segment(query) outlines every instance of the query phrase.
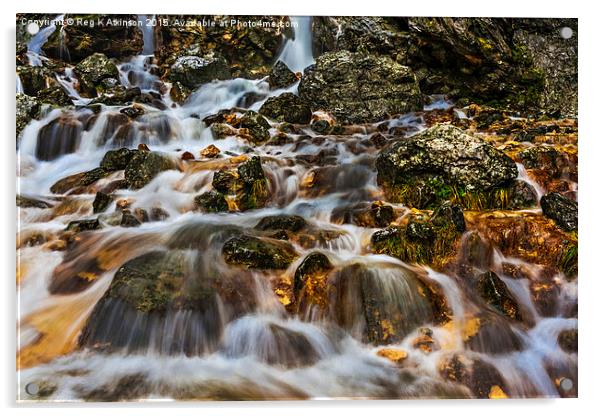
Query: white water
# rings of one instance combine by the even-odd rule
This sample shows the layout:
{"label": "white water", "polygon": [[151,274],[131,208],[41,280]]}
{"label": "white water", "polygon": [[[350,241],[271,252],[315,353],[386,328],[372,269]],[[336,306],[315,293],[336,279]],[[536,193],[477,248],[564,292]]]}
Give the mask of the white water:
{"label": "white water", "polygon": [[291,22],[295,24],[294,28],[294,40],[288,40],[277,60],[284,62],[293,72],[302,72],[307,66],[312,65],[315,61],[313,58],[311,33],[311,17],[305,16],[290,16]]}

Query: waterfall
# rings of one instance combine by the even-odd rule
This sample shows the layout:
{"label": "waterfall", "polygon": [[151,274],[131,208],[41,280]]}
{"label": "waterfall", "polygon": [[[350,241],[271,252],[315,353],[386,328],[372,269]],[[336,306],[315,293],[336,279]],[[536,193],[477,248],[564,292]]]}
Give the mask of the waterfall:
{"label": "waterfall", "polygon": [[291,16],[290,19],[293,24],[294,38],[287,40],[282,51],[277,59],[285,63],[292,71],[301,72],[308,66],[314,63],[312,48],[312,33],[311,22],[312,18],[307,16]]}
{"label": "waterfall", "polygon": [[155,21],[155,15],[139,15],[138,20],[142,22],[143,45],[142,55],[154,55],[155,50],[154,35],[154,27],[151,23]]}
{"label": "waterfall", "polygon": [[59,15],[53,19],[49,25],[42,29],[31,38],[27,45],[28,47],[28,52],[29,64],[33,66],[40,66],[42,63],[42,59],[41,54],[43,46],[52,34],[56,30],[57,24],[63,21],[64,15]]}

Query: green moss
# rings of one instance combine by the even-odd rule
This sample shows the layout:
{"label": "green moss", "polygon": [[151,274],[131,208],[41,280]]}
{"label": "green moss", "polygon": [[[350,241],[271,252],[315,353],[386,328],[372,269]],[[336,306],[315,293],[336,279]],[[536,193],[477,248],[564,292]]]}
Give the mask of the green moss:
{"label": "green moss", "polygon": [[560,260],[559,265],[560,270],[564,273],[567,279],[571,280],[576,277],[578,270],[578,245],[575,241],[575,243],[569,243],[565,249],[562,255]]}

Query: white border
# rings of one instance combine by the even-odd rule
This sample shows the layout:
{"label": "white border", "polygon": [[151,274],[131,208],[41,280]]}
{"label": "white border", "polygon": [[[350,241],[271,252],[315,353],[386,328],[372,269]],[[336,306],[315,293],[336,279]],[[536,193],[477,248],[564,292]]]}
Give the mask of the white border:
{"label": "white border", "polygon": [[550,415],[590,414],[597,406],[602,385],[602,343],[601,330],[602,276],[600,263],[602,200],[601,174],[602,120],[600,116],[602,71],[600,39],[601,19],[593,1],[546,1],[506,0],[502,2],[446,0],[411,1],[407,3],[379,0],[337,2],[320,0],[187,0],[145,0],[141,1],[105,0],[92,2],[68,0],[20,0],[13,4],[2,3],[2,77],[1,122],[2,130],[0,158],[4,199],[1,205],[2,259],[2,324],[2,405],[8,408],[7,413],[56,415],[79,414],[106,416],[108,406],[112,415],[131,414],[135,405],[78,405],[16,406],[15,401],[15,251],[16,210],[15,206],[14,99],[13,53],[15,46],[15,12],[150,13],[313,15],[481,16],[503,17],[579,17],[579,130],[581,141],[579,145],[580,163],[579,193],[580,217],[580,263],[579,302],[580,306],[579,399],[547,400],[468,401],[464,400],[368,402],[314,402],[200,403],[145,404],[142,411],[148,416],[180,413],[231,414],[287,416],[341,412],[351,415],[366,415],[373,412],[384,415],[407,414],[484,415],[505,415],[529,411]]}

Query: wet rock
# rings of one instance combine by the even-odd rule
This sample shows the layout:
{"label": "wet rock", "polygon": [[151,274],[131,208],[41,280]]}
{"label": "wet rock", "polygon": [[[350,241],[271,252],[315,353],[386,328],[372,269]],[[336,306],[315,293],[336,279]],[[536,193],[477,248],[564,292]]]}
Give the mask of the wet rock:
{"label": "wet rock", "polygon": [[271,89],[278,89],[285,88],[292,84],[298,80],[297,75],[289,69],[287,65],[281,61],[277,61],[274,65],[268,77],[268,82]]}
{"label": "wet rock", "polygon": [[195,156],[190,152],[186,151],[181,154],[180,158],[185,161],[194,160],[195,158]]}
{"label": "wet rock", "polygon": [[567,231],[578,231],[578,207],[577,202],[570,199],[558,193],[553,192],[543,196],[541,199],[541,207],[544,215],[553,220],[563,229]]}
{"label": "wet rock", "polygon": [[170,98],[175,102],[179,104],[183,104],[188,98],[192,92],[189,88],[186,87],[181,83],[177,81],[172,83],[172,87],[169,92]]}
{"label": "wet rock", "polygon": [[37,208],[44,209],[48,208],[52,206],[52,204],[42,200],[21,195],[16,195],[16,206],[22,208]]}
{"label": "wet rock", "polygon": [[152,207],[150,211],[149,220],[152,221],[162,221],[166,220],[170,216],[168,212],[162,208],[160,207]]}
{"label": "wet rock", "polygon": [[240,164],[237,169],[223,169],[214,173],[212,184],[215,189],[222,194],[234,197],[238,209],[242,211],[260,208],[266,205],[269,198],[268,187],[268,182],[261,165],[261,159],[257,156],[255,156]]}
{"label": "wet rock", "polygon": [[194,201],[195,207],[205,212],[213,213],[222,212],[227,212],[229,209],[228,204],[225,197],[222,193],[213,190],[204,193],[195,197]]}
{"label": "wet rock", "polygon": [[442,377],[448,380],[466,385],[472,392],[476,398],[492,398],[491,394],[499,389],[503,392],[508,390],[504,379],[498,370],[492,365],[478,358],[472,359],[462,354],[455,354],[441,361],[439,365],[439,371]]}
{"label": "wet rock", "polygon": [[171,82],[180,82],[185,88],[195,89],[202,84],[216,80],[225,80],[231,78],[230,69],[225,59],[217,54],[212,53],[202,56],[185,56],[179,57],[171,67],[169,78]]}
{"label": "wet rock", "polygon": [[328,120],[320,118],[321,119],[318,119],[312,120],[310,126],[313,131],[319,134],[329,134],[332,130],[332,125]]}
{"label": "wet rock", "polygon": [[76,188],[88,186],[110,174],[111,173],[102,168],[96,168],[89,171],[75,174],[64,178],[58,181],[50,187],[50,192],[57,194],[64,194]]}
{"label": "wet rock", "polygon": [[17,67],[17,76],[20,78],[24,93],[30,96],[36,96],[38,92],[52,85],[51,84],[56,82],[51,71],[42,66],[28,66],[21,66]]}
{"label": "wet rock", "polygon": [[435,205],[447,199],[455,200],[465,206],[472,207],[478,206],[483,198],[479,197],[478,192],[490,192],[495,189],[506,186],[516,178],[518,173],[515,163],[506,155],[480,139],[466,133],[458,128],[448,125],[437,125],[409,138],[400,141],[382,151],[379,155],[376,164],[378,172],[377,181],[384,189],[389,200],[402,203],[419,208],[423,208]]}
{"label": "wet rock", "polygon": [[507,286],[495,273],[490,271],[482,274],[477,278],[476,285],[477,291],[487,304],[506,316],[517,321],[521,321],[522,319],[518,304],[510,292]]}
{"label": "wet rock", "polygon": [[142,30],[137,26],[133,26],[109,24],[110,20],[115,21],[126,19],[137,20],[137,15],[85,15],[67,14],[65,18],[89,20],[99,24],[89,25],[66,25],[59,30],[55,30],[42,48],[43,52],[50,57],[62,60],[79,61],[95,53],[102,53],[112,58],[121,58],[141,54],[143,47],[143,41]]}
{"label": "wet rock", "polygon": [[106,78],[119,78],[119,72],[115,64],[105,55],[101,53],[94,53],[94,54],[84,59],[74,67],[74,72],[79,81],[81,93],[86,96],[91,97],[95,97],[97,94],[97,86]]}
{"label": "wet rock", "polygon": [[342,123],[359,123],[379,121],[390,115],[409,112],[420,108],[422,101],[420,91],[414,75],[410,69],[395,62],[388,57],[382,57],[361,53],[351,53],[347,51],[325,53],[316,59],[316,64],[306,68],[299,86],[299,96],[310,102],[312,110],[326,110]]}
{"label": "wet rock", "polygon": [[[201,31],[196,25],[186,26],[161,26],[158,30],[161,41],[158,45],[156,55],[161,65],[170,66],[180,57],[190,55],[203,56],[212,52],[218,53],[225,59],[233,77],[239,77],[256,79],[268,75],[275,58],[280,50],[285,39],[285,31],[290,30],[285,27],[288,17],[280,16],[210,16],[217,24],[211,27],[203,27]],[[157,18],[181,19],[185,20],[194,19],[201,21],[209,16],[172,15],[166,16],[158,15]],[[273,24],[248,25],[230,24],[232,20],[236,21],[255,22],[259,20]]]}
{"label": "wet rock", "polygon": [[65,107],[73,105],[73,102],[71,98],[61,86],[55,85],[57,86],[51,86],[42,90],[37,93],[37,98],[40,103],[48,104],[53,107]]}
{"label": "wet rock", "polygon": [[326,281],[328,274],[334,267],[327,256],[320,252],[313,252],[306,256],[295,272],[293,286],[294,294],[297,299],[301,300],[305,297],[313,304],[325,307],[328,295]]}
{"label": "wet rock", "polygon": [[264,117],[255,111],[247,111],[240,121],[240,125],[239,134],[246,138],[256,145],[266,141],[270,139],[269,129],[270,131],[270,125]]}
{"label": "wet rock", "polygon": [[211,144],[205,148],[201,151],[200,156],[203,158],[214,158],[218,157],[220,153],[220,149],[216,147],[217,146]]}
{"label": "wet rock", "polygon": [[287,92],[278,96],[268,98],[259,111],[259,113],[269,118],[282,122],[286,122],[296,124],[307,124],[311,121],[312,113],[308,102],[294,94]]}
{"label": "wet rock", "polygon": [[39,102],[34,98],[22,93],[16,93],[16,134],[17,140],[23,130],[31,120],[35,119],[39,116],[40,106]]}
{"label": "wet rock", "polygon": [[108,171],[114,171],[121,170],[125,169],[130,162],[138,152],[137,150],[133,150],[126,148],[121,148],[116,150],[109,150],[103,157],[100,163],[100,167],[105,169]]}
{"label": "wet rock", "polygon": [[222,251],[225,261],[229,264],[247,267],[253,269],[286,269],[298,255],[292,246],[287,243],[275,240],[261,239],[257,237],[244,235],[230,238],[224,245]]}
{"label": "wet rock", "polygon": [[293,232],[297,232],[306,227],[307,223],[303,217],[296,215],[275,215],[273,216],[263,217],[256,225],[254,228],[258,230],[265,231],[285,230]]}
{"label": "wet rock", "polygon": [[346,223],[351,223],[362,227],[379,228],[385,227],[395,220],[396,216],[395,212],[392,206],[385,204],[380,201],[370,203],[364,202],[353,205],[350,207],[338,207],[334,209],[331,218],[331,222]]}
{"label": "wet rock", "polygon": [[39,129],[36,146],[36,157],[41,160],[53,160],[65,154],[72,153],[77,150],[83,130],[83,124],[75,117],[69,114],[64,114],[51,121]]}
{"label": "wet rock", "polygon": [[97,192],[95,198],[93,202],[93,212],[96,213],[104,212],[106,210],[113,200],[113,198],[108,194],[101,192]]}
{"label": "wet rock", "polygon": [[408,269],[380,264],[366,265],[357,263],[346,266],[329,277],[329,307],[331,318],[340,326],[362,341],[376,345],[390,344],[398,342],[417,327],[434,319],[434,312],[428,300],[420,294],[421,285],[416,275]]}
{"label": "wet rock", "polygon": [[65,230],[70,232],[77,233],[87,231],[97,230],[101,228],[101,225],[98,219],[87,219],[85,220],[78,220],[69,222]]}
{"label": "wet rock", "polygon": [[463,215],[461,210],[452,205],[443,205],[430,215],[412,215],[400,226],[392,226],[375,232],[371,238],[371,250],[378,254],[387,254],[406,262],[428,264],[436,268],[441,267],[449,261],[455,252],[456,245],[464,229]]}
{"label": "wet rock", "polygon": [[569,353],[576,353],[578,350],[578,333],[577,329],[572,329],[570,330],[565,330],[561,332],[558,336],[558,343],[563,350]]}
{"label": "wet rock", "polygon": [[409,354],[405,351],[400,349],[394,348],[383,348],[377,351],[377,355],[381,357],[385,358],[397,365],[402,365],[407,358]]}
{"label": "wet rock", "polygon": [[516,351],[520,351],[523,347],[523,340],[514,331],[506,318],[494,312],[484,311],[475,318],[472,327],[463,330],[463,336],[466,348],[477,352],[489,354],[505,354]]}
{"label": "wet rock", "polygon": [[125,169],[125,179],[129,187],[133,189],[139,189],[145,186],[160,173],[167,170],[176,169],[176,165],[174,161],[167,156],[156,152],[137,152],[132,158]]}
{"label": "wet rock", "polygon": [[134,106],[127,107],[120,110],[120,113],[124,114],[130,118],[134,119],[144,114],[145,113],[144,108],[138,105],[134,105]]}
{"label": "wet rock", "polygon": [[238,131],[231,126],[225,123],[213,123],[210,128],[214,138],[217,139],[221,139],[225,138],[229,136],[235,136]]}

